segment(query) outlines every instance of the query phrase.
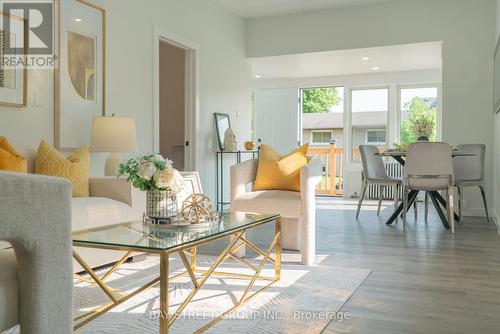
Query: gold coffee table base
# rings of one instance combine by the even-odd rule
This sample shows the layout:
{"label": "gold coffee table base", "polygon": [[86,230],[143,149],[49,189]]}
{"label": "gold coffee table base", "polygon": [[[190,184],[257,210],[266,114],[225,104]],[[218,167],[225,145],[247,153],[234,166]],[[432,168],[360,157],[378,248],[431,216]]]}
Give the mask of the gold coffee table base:
{"label": "gold coffee table base", "polygon": [[[281,265],[281,228],[279,218],[275,222],[275,236],[265,251],[245,238],[244,234],[247,228],[231,234],[222,234],[214,238],[198,241],[191,245],[177,249],[150,252],[143,250],[141,252],[160,255],[160,275],[146,284],[130,293],[109,287],[105,281],[130,257],[132,252],[139,251],[125,247],[105,248],[128,251],[125,255],[102,276],[98,276],[95,272],[75,250],[73,250],[73,257],[85,270],[91,278],[75,274],[75,278],[98,287],[108,296],[111,301],[75,318],[74,330],[78,329],[138,294],[160,283],[160,309],[159,314],[160,334],[166,334],[175,321],[205,283],[213,275],[244,279],[248,279],[249,283],[239,300],[235,301],[234,306],[194,332],[201,333],[207,330],[226,317],[256,295],[269,287],[280,279]],[[205,270],[197,269],[196,264],[197,246],[203,245],[229,235],[233,236],[228,245],[220,254],[210,268]],[[171,315],[169,315],[169,282],[185,275],[189,276],[194,287],[185,299]],[[230,257],[254,271],[253,275],[215,270]],[[242,246],[247,246],[262,256],[262,260],[256,266],[244,259],[234,255]],[[169,276],[169,254],[178,254],[186,270],[175,275]],[[274,264],[275,272],[274,277],[262,276],[261,272],[267,262]],[[257,280],[268,281],[268,284],[253,292],[251,290]],[[96,245],[86,245],[82,243],[76,243],[75,246],[96,248]],[[147,235],[142,238],[157,238],[152,235]],[[270,257],[274,250],[274,258]]]}

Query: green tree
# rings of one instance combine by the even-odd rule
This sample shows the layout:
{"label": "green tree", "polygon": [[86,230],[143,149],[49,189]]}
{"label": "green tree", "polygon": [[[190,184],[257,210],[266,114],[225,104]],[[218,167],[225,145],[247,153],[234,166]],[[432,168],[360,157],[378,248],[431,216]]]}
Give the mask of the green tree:
{"label": "green tree", "polygon": [[313,89],[303,89],[303,113],[326,113],[330,112],[330,108],[339,104],[343,99],[340,97],[336,88],[317,88]]}
{"label": "green tree", "polygon": [[431,109],[427,102],[423,98],[419,97],[414,97],[411,101],[407,102],[403,105],[403,110],[410,113],[409,119],[401,121],[400,132],[400,138],[402,144],[410,144],[418,140],[413,130],[416,123],[423,122],[428,122],[433,124],[433,130],[431,135],[429,138],[430,141],[436,141],[436,131],[437,111],[435,107]]}

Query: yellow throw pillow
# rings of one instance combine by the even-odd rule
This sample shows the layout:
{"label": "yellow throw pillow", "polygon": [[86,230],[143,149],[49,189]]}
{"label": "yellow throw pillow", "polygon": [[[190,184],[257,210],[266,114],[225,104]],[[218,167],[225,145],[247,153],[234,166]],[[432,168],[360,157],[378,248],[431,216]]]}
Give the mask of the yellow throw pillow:
{"label": "yellow throw pillow", "polygon": [[82,147],[75,150],[73,152],[70,156],[65,157],[52,146],[42,139],[38,149],[35,162],[35,173],[51,176],[63,177],[68,179],[72,182],[73,190],[73,197],[89,197],[89,152],[87,147]]}
{"label": "yellow throw pillow", "polygon": [[27,162],[26,158],[20,155],[9,142],[6,137],[0,136],[0,170],[27,173]]}
{"label": "yellow throw pillow", "polygon": [[276,151],[270,147],[264,144],[260,146],[260,153],[257,174],[253,189],[254,191],[265,190],[283,190],[300,191],[300,170],[308,163],[306,155],[308,150],[308,143],[294,150],[289,154],[282,156]]}

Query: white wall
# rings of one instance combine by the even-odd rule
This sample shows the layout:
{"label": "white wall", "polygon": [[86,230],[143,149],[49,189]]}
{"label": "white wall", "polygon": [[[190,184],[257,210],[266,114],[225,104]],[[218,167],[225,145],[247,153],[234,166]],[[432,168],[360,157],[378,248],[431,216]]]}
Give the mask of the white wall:
{"label": "white wall", "polygon": [[[500,224],[499,220],[500,208],[500,155],[496,154],[494,156],[494,162],[493,169],[494,167],[493,192],[493,214],[499,227],[499,234],[500,232]],[[500,0],[495,0],[495,32],[494,36],[493,45],[495,47],[498,39],[500,36]],[[494,151],[499,153],[500,145],[500,115],[496,113],[494,121]]]}
{"label": "white wall", "polygon": [[53,72],[48,70],[31,70],[28,74],[28,108],[16,108],[0,106],[0,135],[5,136],[15,145],[23,145],[36,148],[43,138],[52,143],[54,142],[54,104],[53,91],[54,79]]}
{"label": "white wall", "polygon": [[[487,185],[491,185],[493,172],[493,151],[492,76],[494,20],[494,0],[421,0],[388,2],[364,6],[356,6],[306,13],[247,20],[247,56],[257,57],[381,46],[436,41],[443,41],[443,139],[451,144],[470,143],[483,143],[487,145]],[[481,208],[480,197],[471,191],[467,195],[472,207]],[[490,202],[492,198],[492,187],[488,186],[487,193]]]}
{"label": "white wall", "polygon": [[[115,113],[119,115],[136,117],[139,152],[151,152],[153,148],[153,26],[158,25],[174,34],[192,41],[200,46],[200,63],[199,102],[200,108],[198,136],[198,168],[201,174],[205,191],[210,197],[215,198],[215,154],[216,146],[212,112],[225,112],[231,115],[233,126],[240,142],[250,138],[251,108],[251,66],[245,55],[245,25],[242,19],[208,0],[148,0],[147,3],[131,0],[93,0],[96,4],[104,6],[107,12],[107,114]],[[32,71],[29,77],[30,103],[27,109],[0,108],[0,134],[9,137],[14,143],[36,147],[41,139],[46,139],[53,143],[54,138],[53,75],[51,71]],[[92,154],[91,173],[95,175],[102,175],[104,154]],[[41,106],[33,106],[34,91],[37,91],[37,100]],[[240,116],[236,119],[236,110]]]}
{"label": "white wall", "polygon": [[500,34],[500,0],[495,0],[495,28],[494,43],[496,43],[497,39]]}

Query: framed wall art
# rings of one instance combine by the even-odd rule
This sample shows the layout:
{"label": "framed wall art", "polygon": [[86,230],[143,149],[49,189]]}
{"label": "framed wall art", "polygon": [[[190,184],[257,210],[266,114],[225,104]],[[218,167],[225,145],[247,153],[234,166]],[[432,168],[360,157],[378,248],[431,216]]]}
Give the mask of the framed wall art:
{"label": "framed wall art", "polygon": [[[4,12],[0,12],[1,23],[0,26],[0,59],[4,59],[0,65],[0,105],[18,107],[27,107],[27,94],[28,72],[26,66],[26,57],[28,46],[28,24],[27,20],[15,15],[10,15]],[[9,20],[7,26],[16,27],[9,31],[4,30],[4,20]],[[22,46],[16,42],[21,41]]]}
{"label": "framed wall art", "polygon": [[224,138],[226,130],[231,127],[230,122],[230,118],[228,114],[220,113],[214,113],[214,117],[216,129],[216,132],[218,144],[220,151],[224,151]]}
{"label": "framed wall art", "polygon": [[66,0],[57,2],[58,29],[57,38],[58,51],[57,66],[55,73],[55,142],[58,149],[68,149],[90,144],[91,121],[94,116],[105,116],[105,60],[106,32],[106,13],[104,9],[83,0]]}

